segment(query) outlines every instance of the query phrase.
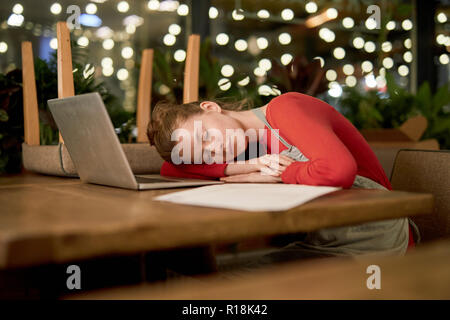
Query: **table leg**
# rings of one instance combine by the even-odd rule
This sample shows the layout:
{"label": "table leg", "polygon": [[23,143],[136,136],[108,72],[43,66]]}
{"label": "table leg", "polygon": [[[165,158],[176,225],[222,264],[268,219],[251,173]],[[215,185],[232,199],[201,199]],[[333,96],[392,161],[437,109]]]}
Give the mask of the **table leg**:
{"label": "table leg", "polygon": [[205,246],[203,247],[185,248],[167,251],[152,252],[146,253],[146,269],[147,281],[156,281],[167,280],[168,276],[168,272],[178,274],[184,276],[193,276],[217,272],[217,266],[215,258],[214,249],[212,246]]}

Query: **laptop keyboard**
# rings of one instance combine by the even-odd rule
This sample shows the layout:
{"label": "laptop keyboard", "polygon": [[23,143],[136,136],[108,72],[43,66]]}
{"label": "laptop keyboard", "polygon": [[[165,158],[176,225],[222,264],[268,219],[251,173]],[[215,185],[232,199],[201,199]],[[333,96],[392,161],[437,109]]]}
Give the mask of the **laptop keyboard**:
{"label": "laptop keyboard", "polygon": [[151,178],[135,176],[137,182],[140,183],[152,183],[169,182],[176,182],[177,180],[164,179],[158,178]]}

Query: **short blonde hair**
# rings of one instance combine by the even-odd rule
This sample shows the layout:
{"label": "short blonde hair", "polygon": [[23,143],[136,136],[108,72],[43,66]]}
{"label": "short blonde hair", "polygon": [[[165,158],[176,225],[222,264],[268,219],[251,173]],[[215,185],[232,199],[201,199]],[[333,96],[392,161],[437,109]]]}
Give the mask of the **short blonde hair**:
{"label": "short blonde hair", "polygon": [[[163,159],[170,162],[172,149],[176,145],[176,141],[172,141],[171,138],[172,132],[183,122],[192,116],[203,112],[200,106],[201,102],[197,101],[183,104],[178,104],[166,101],[160,101],[154,106],[147,129],[147,135],[150,145],[154,145]],[[208,100],[216,102],[223,110],[239,110],[253,107],[251,101],[245,99],[235,102],[226,102],[218,100]]]}

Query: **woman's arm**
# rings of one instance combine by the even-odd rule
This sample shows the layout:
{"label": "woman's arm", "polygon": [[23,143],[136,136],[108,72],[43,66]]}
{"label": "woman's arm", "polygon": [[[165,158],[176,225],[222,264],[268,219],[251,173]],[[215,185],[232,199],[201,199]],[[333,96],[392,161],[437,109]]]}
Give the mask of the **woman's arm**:
{"label": "woman's arm", "polygon": [[161,168],[161,175],[165,176],[174,177],[194,179],[214,180],[219,178],[225,176],[225,170],[228,164],[185,164],[175,165],[165,160]]}
{"label": "woman's arm", "polygon": [[284,183],[316,185],[337,186],[348,188],[352,185],[356,175],[357,169],[356,161],[351,153],[333,130],[330,119],[333,113],[330,106],[324,102],[315,98],[300,94],[288,94],[279,97],[278,105],[273,106],[268,119],[274,127],[280,129],[280,135],[301,150],[310,161],[304,162],[294,162],[282,173],[281,178]]}
{"label": "woman's arm", "polygon": [[278,176],[294,161],[290,158],[283,155],[276,155],[266,154],[266,155],[253,159],[247,160],[243,163],[229,163],[225,170],[225,176],[233,176],[254,173],[261,173],[269,175]]}
{"label": "woman's arm", "polygon": [[185,178],[202,179],[211,179],[211,180],[227,176],[251,173],[259,170],[256,164],[249,164],[247,161],[241,164],[237,163],[223,164],[185,164],[175,165],[169,162],[165,161],[161,168],[161,175],[166,176]]}
{"label": "woman's arm", "polygon": [[248,160],[243,163],[215,164],[185,164],[175,165],[169,162],[165,161],[161,168],[161,175],[168,176],[185,178],[208,179],[215,179],[227,176],[233,176],[253,173],[256,172],[263,172],[269,175],[279,176],[293,161],[292,159],[281,155],[279,156],[275,155],[275,156],[266,155],[256,159]]}

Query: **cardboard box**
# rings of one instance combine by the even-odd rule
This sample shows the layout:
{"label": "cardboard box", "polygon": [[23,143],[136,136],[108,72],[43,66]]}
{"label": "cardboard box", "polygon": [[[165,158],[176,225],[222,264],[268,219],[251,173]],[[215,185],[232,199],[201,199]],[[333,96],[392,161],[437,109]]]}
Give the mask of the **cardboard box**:
{"label": "cardboard box", "polygon": [[401,149],[406,149],[439,150],[439,144],[437,140],[433,139],[420,140],[426,129],[428,124],[427,119],[422,116],[417,116],[409,119],[398,128],[388,129],[362,129],[360,132],[368,142],[381,164],[387,176],[391,177],[392,170],[397,152]]}

